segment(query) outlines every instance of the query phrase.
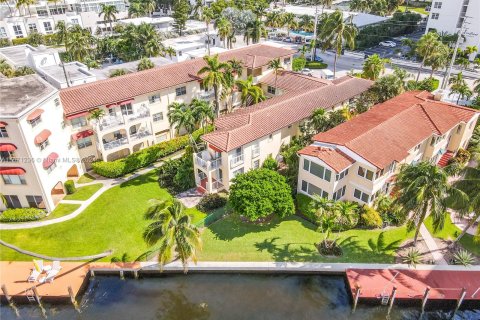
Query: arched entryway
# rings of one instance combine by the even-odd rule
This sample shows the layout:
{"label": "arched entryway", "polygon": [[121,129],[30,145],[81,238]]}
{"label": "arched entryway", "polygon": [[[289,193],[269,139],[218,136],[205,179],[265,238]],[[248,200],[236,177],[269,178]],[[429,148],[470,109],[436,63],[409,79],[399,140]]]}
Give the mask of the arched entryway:
{"label": "arched entryway", "polygon": [[51,193],[52,199],[55,206],[60,200],[62,200],[65,195],[65,192],[63,183],[60,181],[52,188]]}
{"label": "arched entryway", "polygon": [[67,172],[67,177],[79,177],[79,173],[78,168],[76,164],[74,164]]}

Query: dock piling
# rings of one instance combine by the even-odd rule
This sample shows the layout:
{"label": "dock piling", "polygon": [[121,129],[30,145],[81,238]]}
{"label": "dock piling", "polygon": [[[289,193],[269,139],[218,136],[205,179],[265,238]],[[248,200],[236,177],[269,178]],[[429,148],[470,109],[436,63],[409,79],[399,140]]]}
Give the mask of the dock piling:
{"label": "dock piling", "polygon": [[8,292],[8,291],[5,285],[3,285],[2,284],[1,289],[3,292],[8,303],[11,303],[12,301],[12,299]]}
{"label": "dock piling", "polygon": [[427,287],[425,291],[424,295],[422,299],[422,303],[420,319],[422,318],[424,313],[426,304],[428,300],[428,298],[430,291],[430,287]]}
{"label": "dock piling", "polygon": [[459,309],[466,295],[466,290],[467,289],[463,288],[462,289],[459,299],[458,299],[456,307],[453,313],[454,316],[456,313]]}
{"label": "dock piling", "polygon": [[390,299],[389,306],[388,310],[387,315],[389,315],[393,306],[394,301],[395,299],[397,288],[395,287],[393,287]]}
{"label": "dock piling", "polygon": [[137,279],[139,278],[138,271],[139,270],[135,270],[133,271],[134,275],[134,278]]}
{"label": "dock piling", "polygon": [[124,271],[122,270],[119,271],[120,277],[120,279],[123,280],[125,279],[124,275]]}
{"label": "dock piling", "polygon": [[353,307],[352,314],[356,311],[356,309],[358,302],[361,292],[361,289],[358,285],[357,288],[355,296],[354,303]]}

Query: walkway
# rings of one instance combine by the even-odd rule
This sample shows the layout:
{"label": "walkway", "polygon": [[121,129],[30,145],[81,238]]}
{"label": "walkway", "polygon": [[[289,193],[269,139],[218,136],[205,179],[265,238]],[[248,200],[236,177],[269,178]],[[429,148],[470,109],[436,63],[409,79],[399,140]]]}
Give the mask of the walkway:
{"label": "walkway", "polygon": [[[60,203],[80,204],[80,207],[73,212],[67,215],[54,219],[49,220],[20,223],[0,223],[0,230],[12,230],[36,228],[63,222],[73,219],[82,213],[87,207],[107,190],[125,182],[147,173],[163,165],[164,161],[162,160],[148,167],[144,168],[124,177],[111,179],[104,178],[80,185],[82,186],[86,186],[88,185],[102,183],[103,187],[101,188],[87,200],[83,201],[77,200],[61,200]],[[175,153],[167,159],[175,159],[180,157],[183,155],[183,151]]]}
{"label": "walkway", "polygon": [[442,265],[446,265],[448,264],[446,260],[445,260],[442,252],[441,251],[438,247],[434,239],[428,230],[422,222],[422,224],[420,230],[420,234],[429,250],[431,253],[435,261],[435,264]]}
{"label": "walkway", "polygon": [[[453,224],[459,228],[461,230],[463,230],[468,225],[469,221],[465,219],[460,217],[456,212],[450,212],[451,219]],[[480,216],[477,221],[477,225],[472,226],[467,230],[467,234],[474,235],[476,234],[477,230],[480,226]]]}

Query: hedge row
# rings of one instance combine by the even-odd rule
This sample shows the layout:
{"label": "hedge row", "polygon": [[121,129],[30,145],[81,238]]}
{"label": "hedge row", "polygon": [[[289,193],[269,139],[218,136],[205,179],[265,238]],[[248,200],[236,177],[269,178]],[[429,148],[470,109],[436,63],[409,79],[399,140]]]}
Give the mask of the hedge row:
{"label": "hedge row", "polygon": [[8,209],[3,212],[0,216],[0,222],[22,222],[33,221],[38,220],[45,217],[46,213],[44,210],[36,208],[17,208],[13,209]]}
{"label": "hedge row", "polygon": [[[108,178],[116,178],[147,166],[162,158],[172,154],[186,147],[189,143],[189,138],[187,134],[170,140],[159,143],[136,152],[124,158],[117,160],[108,162],[102,161],[95,162],[92,164],[92,168],[95,173]],[[204,132],[204,128],[201,128],[192,133],[193,138],[197,141]],[[209,126],[208,131],[213,130]]]}

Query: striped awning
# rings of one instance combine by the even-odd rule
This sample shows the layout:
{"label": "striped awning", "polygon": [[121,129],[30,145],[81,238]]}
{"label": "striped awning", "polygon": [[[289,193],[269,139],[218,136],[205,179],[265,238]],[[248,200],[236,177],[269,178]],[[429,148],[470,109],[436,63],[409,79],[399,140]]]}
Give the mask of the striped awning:
{"label": "striped awning", "polygon": [[23,168],[19,167],[0,167],[0,175],[24,175],[26,172]]}

